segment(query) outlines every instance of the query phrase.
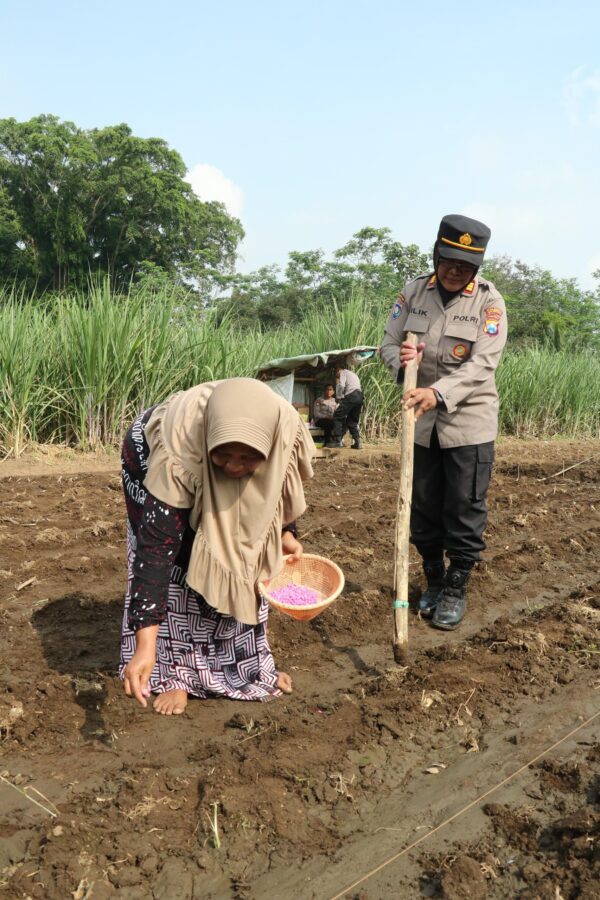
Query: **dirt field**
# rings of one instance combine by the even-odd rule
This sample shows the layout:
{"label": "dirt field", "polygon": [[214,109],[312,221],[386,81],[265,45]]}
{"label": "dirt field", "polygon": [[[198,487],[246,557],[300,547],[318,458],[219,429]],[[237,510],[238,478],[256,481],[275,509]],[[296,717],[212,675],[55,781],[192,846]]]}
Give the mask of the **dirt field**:
{"label": "dirt field", "polygon": [[[421,897],[563,899],[600,897],[600,717],[587,721],[600,711],[600,489],[598,443],[501,442],[491,493],[487,556],[472,578],[468,616],[458,633],[439,632],[411,616],[411,666],[395,667],[391,650],[391,595],[397,456],[381,451],[344,452],[319,462],[302,526],[305,548],[334,558],[346,572],[346,594],[320,617],[305,625],[273,612],[269,632],[276,661],[294,677],[294,694],[264,705],[196,700],[181,718],[166,720],[126,699],[115,676],[124,581],[124,511],[116,462],[75,458],[0,464],[0,897],[54,900],[187,900],[191,898],[269,898],[273,900],[386,900]],[[411,570],[412,600],[418,597],[422,577],[415,558]],[[559,469],[596,456],[558,476]]]}

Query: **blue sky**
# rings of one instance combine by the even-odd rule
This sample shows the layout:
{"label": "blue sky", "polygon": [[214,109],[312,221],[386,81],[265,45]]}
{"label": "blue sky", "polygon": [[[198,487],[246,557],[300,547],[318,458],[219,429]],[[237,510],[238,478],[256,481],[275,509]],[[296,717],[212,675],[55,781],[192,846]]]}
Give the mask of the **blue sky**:
{"label": "blue sky", "polygon": [[501,3],[331,0],[232,0],[228,2],[129,0],[88,3],[83,0],[0,0],[0,116],[22,120],[49,112],[85,128],[125,122],[140,136],[161,136],[183,156],[197,191],[207,199],[222,199],[242,219],[246,232],[239,268],[246,271],[270,263],[285,264],[288,251],[321,248],[329,253],[363,226],[389,227],[398,241],[431,247],[441,215],[459,211],[482,219],[492,228],[491,254],[507,254],[592,287],[591,271],[600,267],[600,2],[584,0],[561,4],[508,0]]}

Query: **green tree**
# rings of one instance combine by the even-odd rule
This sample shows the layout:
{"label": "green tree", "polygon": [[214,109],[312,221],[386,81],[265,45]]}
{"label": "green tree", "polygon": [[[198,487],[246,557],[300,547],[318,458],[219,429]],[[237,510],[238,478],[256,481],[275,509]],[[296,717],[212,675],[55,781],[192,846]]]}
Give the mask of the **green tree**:
{"label": "green tree", "polygon": [[288,262],[285,273],[288,284],[299,290],[318,291],[322,286],[325,277],[324,260],[324,254],[322,250],[300,252],[294,251],[289,253]]}
{"label": "green tree", "polygon": [[3,270],[3,276],[5,280],[13,280],[26,279],[31,275],[33,262],[30,252],[22,242],[22,228],[18,217],[12,206],[6,191],[0,183],[0,264]]}
{"label": "green tree", "polygon": [[186,169],[181,157],[160,138],[136,138],[126,124],[85,131],[47,114],[19,124],[15,119],[0,120],[0,246],[9,250],[0,259],[0,281],[17,276],[34,282],[40,290],[83,285],[91,273],[107,273],[118,287],[128,284],[144,264],[152,264],[176,279],[195,282],[205,290],[231,273],[243,232],[240,222],[228,215],[221,203],[203,203],[184,179]]}
{"label": "green tree", "polygon": [[358,232],[328,260],[322,250],[296,251],[290,252],[284,274],[277,266],[266,266],[253,273],[235,276],[232,294],[228,300],[220,301],[221,313],[232,317],[240,323],[258,325],[264,328],[299,322],[313,310],[327,308],[334,299],[342,307],[357,292],[369,297],[375,313],[388,307],[409,280],[426,271],[429,266],[429,257],[414,244],[406,246],[392,239],[390,229],[365,227]]}
{"label": "green tree", "polygon": [[346,276],[350,275],[353,284],[359,284],[368,291],[376,294],[387,302],[397,295],[408,281],[427,271],[430,265],[428,255],[422,253],[416,244],[406,246],[392,239],[390,229],[366,227],[357,232],[347,244],[335,251],[334,256],[336,260],[345,262],[350,268],[350,274],[346,268]]}
{"label": "green tree", "polygon": [[493,282],[503,295],[506,302],[511,344],[521,344],[542,343],[558,349],[565,346],[580,347],[600,347],[600,292],[583,291],[578,285],[576,279],[557,279],[547,270],[502,256],[493,258],[484,264],[483,274]]}

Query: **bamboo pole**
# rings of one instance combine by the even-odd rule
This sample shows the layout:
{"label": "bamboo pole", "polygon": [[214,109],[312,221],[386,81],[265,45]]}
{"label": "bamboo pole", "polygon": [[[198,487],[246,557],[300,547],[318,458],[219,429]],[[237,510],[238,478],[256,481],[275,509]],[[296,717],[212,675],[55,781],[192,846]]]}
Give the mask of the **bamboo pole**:
{"label": "bamboo pole", "polygon": [[[415,426],[414,409],[406,410],[402,405],[401,416],[400,453],[400,471],[396,523],[394,569],[394,597],[393,602],[394,624],[393,650],[395,662],[401,665],[408,664],[408,607],[409,544],[414,452],[414,436]],[[416,387],[417,379],[418,363],[416,357],[404,368],[404,377],[403,392]],[[406,337],[407,341],[416,345],[417,341],[415,333],[409,332]]]}

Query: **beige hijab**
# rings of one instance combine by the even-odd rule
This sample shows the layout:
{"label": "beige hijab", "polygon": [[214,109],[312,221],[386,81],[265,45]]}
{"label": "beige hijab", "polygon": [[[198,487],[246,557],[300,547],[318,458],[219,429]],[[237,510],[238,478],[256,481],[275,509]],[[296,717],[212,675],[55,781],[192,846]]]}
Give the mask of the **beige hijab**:
{"label": "beige hijab", "polygon": [[[200,385],[174,396],[154,410],[146,428],[146,436],[150,450],[145,487],[160,500],[178,508],[191,508],[190,525],[196,531],[187,576],[187,583],[220,612],[247,624],[257,624],[256,581],[274,576],[282,567],[281,527],[301,515],[306,507],[302,482],[312,477],[311,459],[314,454],[314,444],[308,431],[295,409],[263,383],[253,379],[237,378]],[[233,441],[245,444],[259,451],[265,458],[254,473],[241,479],[230,478],[211,462],[210,452],[219,445]]]}

